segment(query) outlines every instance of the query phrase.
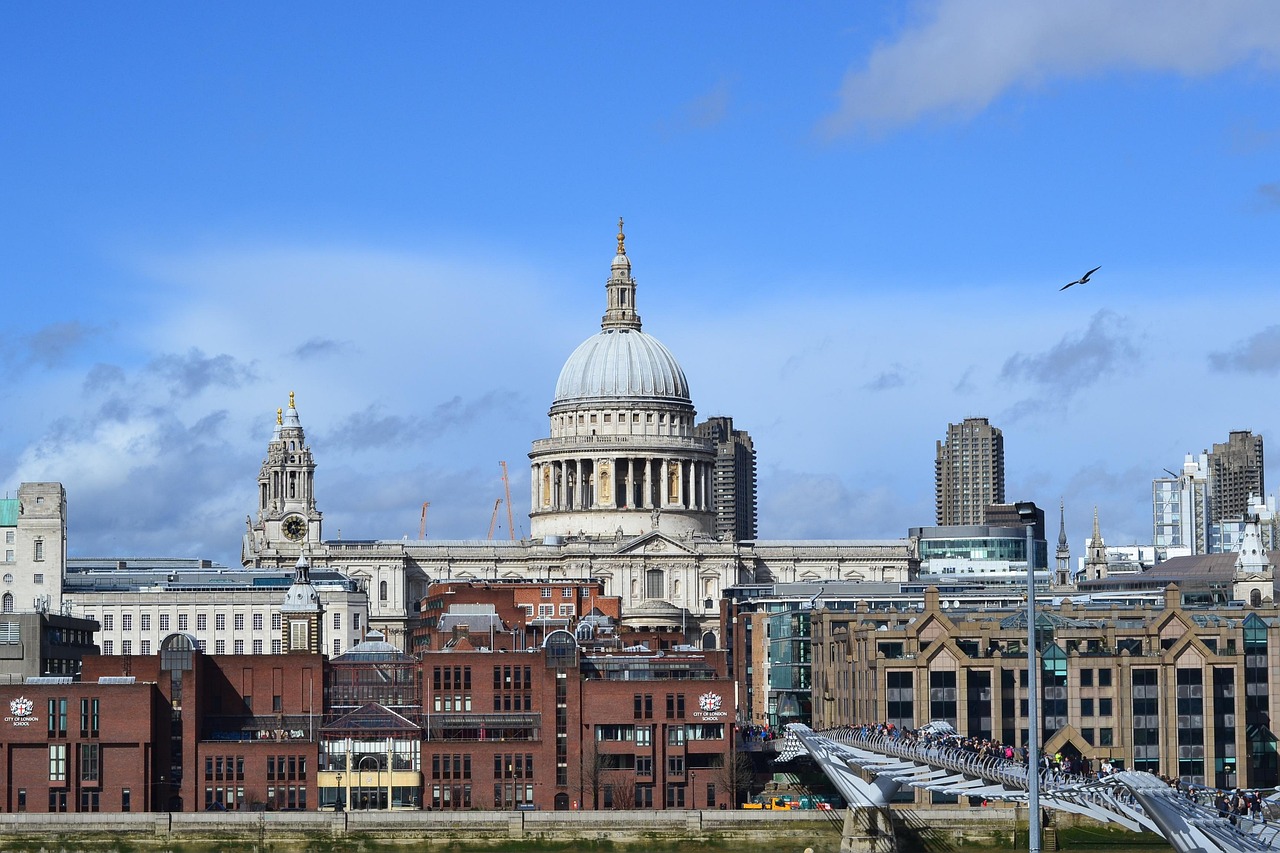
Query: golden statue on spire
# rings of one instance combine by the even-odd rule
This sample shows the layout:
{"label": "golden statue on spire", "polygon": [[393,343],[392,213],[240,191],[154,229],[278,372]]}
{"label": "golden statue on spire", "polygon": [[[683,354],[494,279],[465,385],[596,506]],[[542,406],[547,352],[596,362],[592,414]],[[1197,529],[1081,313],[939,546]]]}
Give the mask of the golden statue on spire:
{"label": "golden statue on spire", "polygon": [[295,392],[290,390],[289,397],[289,408],[291,409],[295,408]]}
{"label": "golden statue on spire", "polygon": [[623,232],[623,218],[620,216],[618,223],[619,230],[617,236],[617,254],[622,255],[626,255],[625,244],[625,235]]}
{"label": "golden statue on spire", "polygon": [[277,426],[282,426],[282,419],[283,409],[279,408],[277,410]]}

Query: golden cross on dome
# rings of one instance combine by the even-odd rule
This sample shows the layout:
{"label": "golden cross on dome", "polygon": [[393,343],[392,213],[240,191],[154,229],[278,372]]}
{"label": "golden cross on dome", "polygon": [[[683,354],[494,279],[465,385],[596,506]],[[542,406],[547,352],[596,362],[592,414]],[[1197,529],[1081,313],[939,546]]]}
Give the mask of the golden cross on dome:
{"label": "golden cross on dome", "polygon": [[290,390],[289,397],[289,408],[291,409],[295,408],[295,392]]}
{"label": "golden cross on dome", "polygon": [[277,426],[282,425],[282,417],[283,409],[279,408],[277,410]]}
{"label": "golden cross on dome", "polygon": [[617,250],[617,254],[621,255],[625,255],[626,253],[624,241],[625,241],[625,235],[623,232],[623,218],[620,216],[618,223],[619,231],[617,237],[617,241],[618,245]]}

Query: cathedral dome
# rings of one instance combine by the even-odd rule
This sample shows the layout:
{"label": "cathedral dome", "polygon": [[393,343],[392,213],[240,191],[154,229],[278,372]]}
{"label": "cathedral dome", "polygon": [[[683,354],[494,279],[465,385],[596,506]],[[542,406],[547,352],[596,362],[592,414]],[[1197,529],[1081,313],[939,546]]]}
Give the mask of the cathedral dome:
{"label": "cathedral dome", "polygon": [[570,356],[561,370],[556,386],[554,404],[594,400],[663,400],[690,405],[689,389],[685,375],[672,353],[655,338],[635,328],[606,328],[581,344]]}

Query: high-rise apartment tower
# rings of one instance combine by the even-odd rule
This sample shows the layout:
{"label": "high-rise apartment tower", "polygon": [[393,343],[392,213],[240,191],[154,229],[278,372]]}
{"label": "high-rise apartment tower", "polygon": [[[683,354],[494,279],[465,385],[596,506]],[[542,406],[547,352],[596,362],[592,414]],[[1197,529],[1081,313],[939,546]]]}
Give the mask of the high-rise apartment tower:
{"label": "high-rise apartment tower", "polygon": [[715,515],[715,534],[726,541],[756,540],[757,529],[756,456],[750,436],[746,431],[734,430],[731,417],[713,417],[694,427],[695,436],[709,439],[715,443],[716,455],[712,476],[713,507]]}
{"label": "high-rise apartment tower", "polygon": [[1216,524],[1228,519],[1242,519],[1249,509],[1249,496],[1262,499],[1264,492],[1263,455],[1263,437],[1247,430],[1230,432],[1227,443],[1215,443],[1209,457],[1209,473],[1212,508],[1211,523]]}
{"label": "high-rise apartment tower", "polygon": [[948,424],[946,440],[936,444],[936,517],[938,525],[984,525],[986,506],[1005,503],[1004,460],[1003,436],[1000,429],[992,426],[986,418],[966,418],[961,424]]}

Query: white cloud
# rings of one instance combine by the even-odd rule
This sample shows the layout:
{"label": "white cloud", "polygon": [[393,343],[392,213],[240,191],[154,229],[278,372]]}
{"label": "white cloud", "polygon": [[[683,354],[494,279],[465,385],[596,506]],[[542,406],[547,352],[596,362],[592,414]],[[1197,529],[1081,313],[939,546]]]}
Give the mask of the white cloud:
{"label": "white cloud", "polygon": [[1169,72],[1190,77],[1214,73],[1249,60],[1270,68],[1280,62],[1280,5],[1268,0],[1135,0],[1121,3],[1099,0],[1047,3],[1006,2],[1002,0],[945,0],[919,8],[925,14],[895,41],[877,46],[864,63],[849,71],[840,87],[838,108],[821,122],[823,134],[834,137],[857,129],[886,130],[935,114],[964,117],[976,114],[1013,88],[1035,86],[1054,79],[1090,76],[1114,70]]}

